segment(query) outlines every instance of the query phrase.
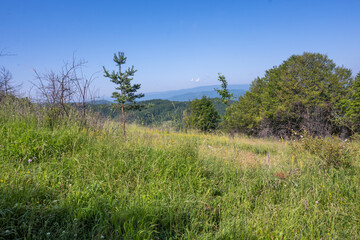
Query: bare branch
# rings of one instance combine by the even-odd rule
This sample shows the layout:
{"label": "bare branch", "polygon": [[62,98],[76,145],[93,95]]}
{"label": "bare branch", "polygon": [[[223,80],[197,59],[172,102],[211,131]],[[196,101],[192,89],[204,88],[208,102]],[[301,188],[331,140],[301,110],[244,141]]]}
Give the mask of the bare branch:
{"label": "bare branch", "polygon": [[63,113],[69,116],[70,103],[74,103],[74,105],[80,109],[82,119],[85,124],[86,120],[87,103],[91,95],[90,86],[94,79],[94,74],[89,78],[83,75],[82,67],[87,63],[83,60],[77,60],[73,54],[73,59],[69,62],[64,61],[62,68],[58,73],[52,71],[42,74],[41,74],[34,70],[35,76],[35,81],[33,84],[38,91],[42,101],[47,103],[49,107],[56,110],[55,112],[60,111],[60,114]]}
{"label": "bare branch", "polygon": [[4,67],[2,65],[0,68],[0,96],[2,96],[15,95],[17,91],[21,86],[21,84],[19,84],[15,85],[11,72]]}
{"label": "bare branch", "polygon": [[77,71],[86,63],[83,60],[77,61],[75,57],[73,57],[72,62],[64,62],[64,65],[58,73],[52,71],[42,74],[41,74],[36,70],[34,70],[35,76],[35,82],[32,83],[37,89],[42,101],[45,101],[52,108],[60,108],[68,117],[68,104],[72,101],[74,96],[76,92],[76,82],[80,80],[78,76]]}

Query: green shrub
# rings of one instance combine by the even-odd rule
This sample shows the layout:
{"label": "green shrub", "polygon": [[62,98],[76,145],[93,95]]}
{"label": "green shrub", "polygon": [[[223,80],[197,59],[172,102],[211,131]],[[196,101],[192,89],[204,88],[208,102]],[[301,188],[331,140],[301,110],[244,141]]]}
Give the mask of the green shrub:
{"label": "green shrub", "polygon": [[293,150],[298,151],[305,151],[311,154],[316,156],[322,165],[326,167],[345,168],[351,167],[352,163],[352,159],[355,157],[353,151],[351,151],[350,147],[347,141],[344,141],[336,137],[323,137],[325,138],[314,137],[308,134],[304,134],[304,136],[300,135],[300,139],[294,142],[292,146]]}

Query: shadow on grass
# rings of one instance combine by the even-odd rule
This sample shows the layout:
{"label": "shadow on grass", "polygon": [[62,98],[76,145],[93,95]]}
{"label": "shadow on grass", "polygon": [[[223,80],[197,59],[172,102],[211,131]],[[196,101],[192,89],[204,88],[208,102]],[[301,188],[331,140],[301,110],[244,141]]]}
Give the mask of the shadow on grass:
{"label": "shadow on grass", "polygon": [[[135,205],[135,203],[123,203],[122,207],[116,208],[114,203],[101,196],[97,199],[91,198],[87,199],[81,196],[77,199],[73,197],[70,199],[55,190],[38,187],[27,188],[21,187],[1,187],[0,191],[0,239],[116,239],[182,239],[205,235],[214,237],[216,233],[214,226],[218,226],[221,220],[220,214],[214,217],[211,212],[206,213],[205,209],[198,217],[189,203],[171,207],[151,205]],[[202,224],[208,220],[214,221],[211,227]]]}

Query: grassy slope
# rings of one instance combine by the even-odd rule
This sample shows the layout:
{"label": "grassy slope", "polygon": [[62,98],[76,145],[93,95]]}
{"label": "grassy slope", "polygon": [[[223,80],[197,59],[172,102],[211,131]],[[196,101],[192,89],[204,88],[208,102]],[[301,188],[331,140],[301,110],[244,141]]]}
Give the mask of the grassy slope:
{"label": "grassy slope", "polygon": [[[359,158],[354,159],[353,167],[344,169],[327,168],[321,167],[315,157],[304,152],[291,150],[286,142],[254,139],[244,137],[231,139],[225,136],[205,135],[194,133],[172,133],[131,126],[126,142],[121,136],[120,128],[116,123],[108,122],[100,129],[84,129],[73,123],[62,123],[53,129],[46,127],[39,115],[28,112],[20,113],[1,107],[0,119],[0,239],[188,239],[355,239],[360,237],[360,183]],[[357,143],[351,144],[352,151],[357,151]]]}

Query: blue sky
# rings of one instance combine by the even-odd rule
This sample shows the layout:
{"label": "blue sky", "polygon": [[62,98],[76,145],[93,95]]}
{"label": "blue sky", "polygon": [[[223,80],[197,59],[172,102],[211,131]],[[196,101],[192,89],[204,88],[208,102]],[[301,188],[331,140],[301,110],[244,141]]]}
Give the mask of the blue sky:
{"label": "blue sky", "polygon": [[98,89],[101,96],[110,96],[115,86],[103,77],[102,66],[112,70],[115,66],[112,61],[113,54],[118,51],[123,51],[128,58],[127,66],[134,65],[138,71],[133,81],[142,84],[141,92],[149,92],[188,88],[205,85],[218,84],[217,72],[223,73],[230,84],[239,84],[250,83],[255,77],[264,75],[265,70],[279,64],[293,54],[301,54],[306,51],[326,54],[338,64],[352,69],[354,74],[360,71],[360,0],[257,0],[189,1],[185,0],[147,1],[53,0],[49,1],[7,0],[0,0],[0,48],[17,55],[0,58],[0,63],[12,72],[14,79],[18,82],[23,82],[23,92],[28,92],[31,87],[30,81],[34,79],[33,69],[43,72],[60,69],[64,61],[70,60],[74,52],[77,58],[84,59],[88,62],[84,71],[89,76],[95,72],[97,77],[93,86]]}

